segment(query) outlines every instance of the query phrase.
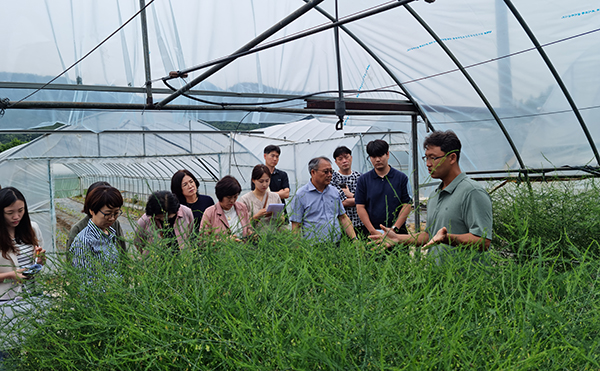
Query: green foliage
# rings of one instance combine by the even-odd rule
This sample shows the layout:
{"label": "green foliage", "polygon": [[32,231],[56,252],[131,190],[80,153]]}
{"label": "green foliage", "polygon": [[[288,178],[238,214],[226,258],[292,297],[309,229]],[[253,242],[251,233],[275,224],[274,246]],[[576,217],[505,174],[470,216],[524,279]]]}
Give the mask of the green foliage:
{"label": "green foliage", "polygon": [[4,143],[5,144],[0,143],[0,152],[6,151],[7,150],[13,147],[26,143],[25,141],[22,141],[16,138],[13,138],[10,142]]}
{"label": "green foliage", "polygon": [[340,246],[309,243],[289,233],[263,236],[255,245],[203,240],[200,248],[187,248],[176,256],[164,245],[151,246],[148,258],[125,260],[119,276],[99,279],[93,284],[83,282],[72,268],[40,283],[39,289],[54,296],[47,305],[24,316],[28,325],[23,339],[6,367],[33,370],[108,370],[175,369],[179,370],[236,369],[274,370],[363,369],[371,370],[412,369],[599,369],[600,299],[596,291],[599,265],[585,256],[573,270],[559,272],[555,271],[556,259],[546,257],[540,242],[526,247],[539,253],[535,260],[521,264],[494,258],[494,264],[486,267],[470,263],[469,253],[458,254],[439,267],[428,260],[413,261],[404,251],[383,256],[344,240]]}
{"label": "green foliage", "polygon": [[[502,247],[510,246],[510,250],[518,255],[518,259],[527,259],[536,255],[528,241],[540,241],[550,256],[560,257],[566,260],[580,259],[582,255],[587,252],[600,257],[600,250],[597,243],[600,233],[600,212],[599,183],[595,178],[582,181],[569,181],[529,184],[525,183],[508,185],[492,194],[493,202],[495,245]],[[518,241],[526,242],[520,245]]]}

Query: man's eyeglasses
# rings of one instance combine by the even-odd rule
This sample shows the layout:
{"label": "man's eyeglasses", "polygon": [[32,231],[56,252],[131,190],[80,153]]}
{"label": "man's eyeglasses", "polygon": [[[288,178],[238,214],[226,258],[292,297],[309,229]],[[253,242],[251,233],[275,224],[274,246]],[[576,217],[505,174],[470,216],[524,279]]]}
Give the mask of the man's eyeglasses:
{"label": "man's eyeglasses", "polygon": [[321,170],[317,170],[323,172],[325,174],[333,174],[334,170],[332,169],[323,169]]}
{"label": "man's eyeglasses", "polygon": [[105,213],[101,210],[99,210],[100,213],[104,215],[105,219],[110,219],[111,217],[115,219],[116,219],[122,215],[123,213],[124,212],[120,211],[113,213]]}
{"label": "man's eyeglasses", "polygon": [[431,156],[424,156],[423,155],[422,160],[426,162],[429,161],[433,162],[439,159],[446,157],[446,155],[442,155],[444,156],[439,156],[435,157]]}

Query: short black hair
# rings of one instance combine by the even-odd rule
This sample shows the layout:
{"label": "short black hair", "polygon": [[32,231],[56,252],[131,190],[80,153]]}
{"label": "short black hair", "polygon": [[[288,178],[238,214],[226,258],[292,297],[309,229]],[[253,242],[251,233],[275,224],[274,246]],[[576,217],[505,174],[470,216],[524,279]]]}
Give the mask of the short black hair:
{"label": "short black hair", "polygon": [[119,190],[111,186],[101,185],[100,186],[93,188],[91,192],[86,196],[84,203],[84,210],[87,215],[91,217],[90,211],[97,213],[105,206],[112,208],[120,208],[123,204],[123,199]]}
{"label": "short black hair", "polygon": [[[94,189],[100,186],[111,186],[108,182],[104,181],[99,181],[92,183],[88,188],[86,194],[86,198],[92,191]],[[89,215],[84,206],[84,207],[82,210],[82,212],[87,214]],[[84,200],[84,204],[85,206],[85,202]]]}
{"label": "short black hair", "polygon": [[215,193],[218,200],[221,201],[226,197],[237,195],[241,194],[241,186],[237,179],[230,175],[226,175],[220,180],[216,183],[215,188]]}
{"label": "short black hair", "polygon": [[277,154],[281,155],[281,150],[279,146],[275,145],[269,145],[264,148],[264,154],[268,154],[272,152],[277,152]]}
{"label": "short black hair", "polygon": [[462,146],[460,141],[456,134],[451,130],[445,131],[436,131],[431,134],[425,138],[423,145],[424,149],[430,146],[439,146],[441,150],[444,154],[455,153],[457,158],[457,163],[459,161],[461,148]]}
{"label": "short black hair", "polygon": [[383,140],[379,139],[375,139],[377,140],[370,141],[367,145],[366,149],[367,153],[370,157],[380,157],[388,153],[389,151],[389,146],[387,142]]}
{"label": "short black hair", "polygon": [[348,147],[344,146],[339,146],[334,150],[333,157],[335,159],[340,156],[343,155],[347,154],[351,156],[352,152]]}
{"label": "short black hair", "polygon": [[180,203],[176,196],[172,192],[166,191],[156,191],[149,196],[146,206],[145,211],[146,215],[150,216],[170,214],[177,213],[180,207]]}

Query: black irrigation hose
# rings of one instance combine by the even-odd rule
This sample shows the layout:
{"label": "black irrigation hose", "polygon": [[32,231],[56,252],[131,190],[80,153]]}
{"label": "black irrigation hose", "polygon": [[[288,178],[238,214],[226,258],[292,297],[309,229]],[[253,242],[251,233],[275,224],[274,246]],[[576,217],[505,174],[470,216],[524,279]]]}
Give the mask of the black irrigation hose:
{"label": "black irrigation hose", "polygon": [[600,168],[587,165],[583,166],[567,166],[570,168],[574,170],[579,170],[592,174],[596,176],[600,176]]}
{"label": "black irrigation hose", "polygon": [[[260,105],[267,105],[283,103],[291,101],[304,99],[323,94],[337,93],[337,90],[332,90],[330,91],[324,91],[307,94],[292,98],[283,99],[267,102],[261,102]],[[211,105],[217,105],[223,107],[227,106],[231,106],[256,105],[256,103],[233,103],[215,102],[202,99],[191,96],[187,94],[183,93],[182,95],[190,99],[203,103]],[[371,90],[347,90],[343,92],[346,93],[352,94],[359,93],[363,94],[366,93],[380,92],[385,93],[393,93],[401,95],[404,97],[407,97],[404,93],[396,90],[388,89],[378,90],[380,89],[373,89]],[[167,82],[168,79],[162,79],[163,83],[170,89],[174,91],[178,90]]]}

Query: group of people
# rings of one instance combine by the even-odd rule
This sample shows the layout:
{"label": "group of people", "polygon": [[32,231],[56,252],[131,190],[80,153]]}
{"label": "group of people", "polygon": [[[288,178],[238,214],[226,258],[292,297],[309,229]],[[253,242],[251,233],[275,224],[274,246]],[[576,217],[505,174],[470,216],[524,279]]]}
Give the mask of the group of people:
{"label": "group of people", "polygon": [[[268,146],[264,152],[265,164],[255,165],[251,175],[252,191],[239,198],[242,188],[238,180],[229,175],[225,176],[215,184],[216,204],[210,196],[198,193],[199,181],[190,171],[184,169],[176,172],[171,178],[171,191],[156,191],[151,194],[146,203],[145,212],[137,222],[134,240],[135,247],[143,256],[148,253],[147,247],[158,238],[164,240],[169,248],[175,253],[192,243],[194,234],[214,235],[218,238],[229,238],[240,241],[264,230],[281,228],[285,220],[284,213],[276,214],[267,210],[270,205],[282,205],[282,199],[289,197],[289,181],[286,173],[275,168],[280,154],[280,148],[276,146]],[[123,199],[120,191],[106,182],[96,182],[90,186],[86,194],[83,209],[86,216],[71,228],[67,244],[73,266],[92,271],[116,266],[120,251],[126,252],[124,232],[117,218],[122,214]]]}
{"label": "group of people", "polygon": [[[157,238],[165,239],[169,248],[175,253],[189,244],[194,233],[214,234],[221,238],[244,239],[269,228],[281,228],[291,221],[291,229],[319,242],[338,242],[342,237],[342,230],[350,239],[369,238],[372,245],[389,249],[398,244],[420,247],[422,253],[431,253],[439,264],[447,254],[466,248],[482,252],[489,248],[492,236],[492,206],[490,197],[483,187],[463,174],[459,165],[462,143],[452,131],[431,133],[424,141],[425,161],[431,177],[442,182],[427,202],[427,226],[423,232],[409,232],[405,223],[411,211],[412,195],[407,175],[389,166],[389,145],[383,140],[370,141],[365,149],[374,168],[364,175],[352,170],[352,151],[346,147],[338,147],[332,155],[339,170],[334,171],[330,160],[326,156],[312,158],[307,165],[311,181],[298,189],[289,206],[289,215],[268,213],[268,206],[282,204],[291,195],[287,173],[276,168],[281,151],[278,146],[267,146],[264,152],[265,164],[255,165],[251,175],[252,191],[239,198],[242,187],[234,177],[226,175],[216,183],[215,192],[218,202],[198,192],[199,181],[189,170],[179,170],[172,176],[171,191],[158,191],[151,194],[147,201],[144,215],[138,220],[134,243],[140,253],[147,254],[146,247]],[[122,227],[118,221],[124,201],[120,191],[104,181],[89,186],[82,211],[87,215],[71,229],[68,242],[71,264],[93,275],[100,270],[114,270],[121,254],[127,250]],[[0,220],[0,300],[4,317],[12,311],[6,304],[19,299],[24,282],[32,278],[24,272],[30,264],[45,264],[45,251],[40,227],[30,219],[27,204],[22,193],[14,187],[0,188],[0,207],[5,215]],[[0,348],[0,359],[4,356]]]}
{"label": "group of people", "polygon": [[483,252],[489,248],[492,236],[492,204],[490,196],[482,186],[467,177],[460,169],[459,162],[462,145],[455,133],[449,130],[435,132],[426,137],[423,146],[425,153],[424,159],[431,177],[442,181],[427,203],[427,228],[421,232],[409,232],[405,222],[411,212],[412,194],[408,178],[405,174],[389,165],[389,144],[382,140],[375,140],[368,143],[365,149],[374,168],[363,175],[352,170],[352,151],[346,147],[339,147],[332,153],[339,171],[334,171],[330,160],[326,157],[316,157],[309,162],[310,182],[299,189],[292,201],[291,221],[293,229],[303,229],[306,237],[339,241],[342,229],[352,239],[362,236],[370,239],[378,246],[389,249],[398,244],[419,248],[422,254],[430,253],[439,264],[447,254],[452,254],[461,249],[468,248]]}
{"label": "group of people", "polygon": [[[144,215],[138,220],[134,243],[139,252],[147,254],[146,247],[157,238],[165,239],[174,253],[188,245],[194,233],[213,234],[220,238],[242,240],[267,229],[285,228],[290,219],[292,231],[297,231],[307,238],[322,242],[338,242],[344,233],[351,239],[369,239],[386,248],[399,244],[424,247],[422,251],[442,255],[456,246],[470,246],[479,251],[488,250],[492,235],[492,210],[490,197],[478,183],[467,178],[459,166],[461,142],[452,131],[431,133],[424,142],[426,164],[432,178],[442,180],[440,185],[427,203],[427,228],[419,233],[410,233],[405,224],[411,210],[412,196],[408,176],[389,165],[389,146],[384,140],[373,140],[365,147],[373,169],[364,174],[352,170],[352,151],[346,147],[338,147],[332,155],[339,170],[333,170],[332,163],[326,156],[312,158],[307,165],[311,181],[298,189],[289,205],[288,212],[275,215],[268,211],[268,206],[282,204],[290,197],[289,179],[285,172],[276,168],[282,150],[273,144],[264,149],[265,164],[255,165],[251,175],[251,191],[239,198],[242,188],[237,179],[227,174],[215,186],[216,204],[211,197],[198,193],[199,181],[189,170],[178,170],[171,179],[171,191],[158,191],[151,194],[147,201]],[[120,253],[126,251],[125,239],[118,217],[122,214],[123,198],[120,191],[104,181],[89,186],[82,211],[87,215],[71,229],[68,244],[72,264],[77,267],[93,269],[116,264]],[[24,196],[16,188],[8,187],[0,191],[0,201],[5,214],[0,229],[0,245],[2,252],[0,261],[0,301],[18,297],[18,290],[9,290],[25,278],[20,267],[40,259],[44,252],[40,231],[36,224],[30,221]]]}

